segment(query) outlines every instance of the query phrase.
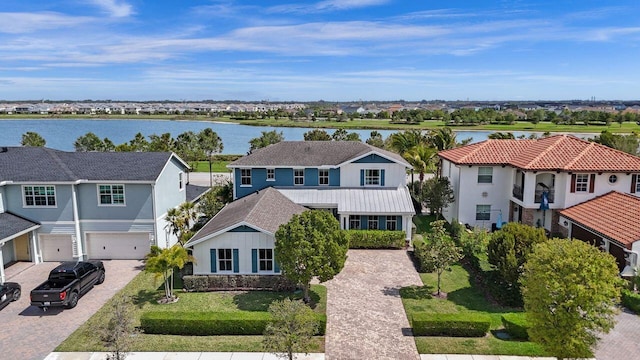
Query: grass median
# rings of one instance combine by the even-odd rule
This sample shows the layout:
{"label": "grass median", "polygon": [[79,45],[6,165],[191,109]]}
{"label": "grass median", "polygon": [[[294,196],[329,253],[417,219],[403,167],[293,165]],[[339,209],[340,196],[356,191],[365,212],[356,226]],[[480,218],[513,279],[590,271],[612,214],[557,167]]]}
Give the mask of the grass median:
{"label": "grass median", "polygon": [[[301,294],[263,291],[234,291],[195,293],[176,291],[180,301],[173,304],[161,305],[156,302],[164,292],[158,286],[160,282],[154,280],[154,275],[142,272],[113,297],[131,296],[134,307],[135,326],[139,326],[142,313],[148,310],[175,312],[192,311],[215,312],[267,311],[271,302],[289,297],[301,298]],[[263,352],[262,336],[199,336],[153,335],[143,333],[138,335],[129,351],[180,352],[190,351],[225,352]],[[107,351],[96,330],[101,324],[107,323],[113,299],[111,299],[86,322],[57,347],[54,351],[63,352],[84,352]],[[312,306],[316,312],[326,314],[326,288],[321,285],[311,285]],[[324,336],[315,336],[313,352],[324,352]]]}

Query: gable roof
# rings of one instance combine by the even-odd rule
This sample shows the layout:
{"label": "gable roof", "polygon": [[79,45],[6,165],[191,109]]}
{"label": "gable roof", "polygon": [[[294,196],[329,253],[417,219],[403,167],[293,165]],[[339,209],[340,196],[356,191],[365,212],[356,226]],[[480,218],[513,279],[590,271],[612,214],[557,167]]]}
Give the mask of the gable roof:
{"label": "gable roof", "polygon": [[533,140],[491,139],[465,146],[439,152],[439,156],[456,164],[467,165],[509,165],[526,170],[587,171],[600,171],[625,172],[640,171],[640,157],[625,153],[600,144],[583,140],[571,135],[557,135]]}
{"label": "gable roof", "polygon": [[175,155],[169,152],[68,152],[42,147],[5,147],[0,152],[0,181],[28,182],[71,182],[80,180],[97,181],[153,181],[157,179],[170,159],[174,158],[188,168],[186,164]]}
{"label": "gable roof", "polygon": [[376,154],[407,167],[412,167],[400,155],[357,141],[283,141],[260,149],[229,164],[229,168],[240,167],[269,167],[273,166],[292,167],[299,166],[304,167],[337,166],[365,156],[372,153]]}
{"label": "gable roof", "polygon": [[593,199],[560,211],[560,215],[584,227],[605,237],[618,242],[631,250],[631,244],[636,241],[640,241],[640,202],[640,198],[635,196],[614,191],[605,194]]}
{"label": "gable roof", "polygon": [[19,216],[13,214],[9,212],[0,213],[0,244],[6,239],[12,238],[19,235],[24,232],[32,230],[41,226],[38,223],[31,221]]}
{"label": "gable roof", "polygon": [[275,189],[269,187],[236,200],[228,204],[195,234],[188,242],[185,246],[192,246],[221,233],[242,225],[247,225],[254,228],[259,229],[271,234],[275,234],[280,225],[288,222],[294,214],[299,214],[307,210],[305,207],[294,203]]}

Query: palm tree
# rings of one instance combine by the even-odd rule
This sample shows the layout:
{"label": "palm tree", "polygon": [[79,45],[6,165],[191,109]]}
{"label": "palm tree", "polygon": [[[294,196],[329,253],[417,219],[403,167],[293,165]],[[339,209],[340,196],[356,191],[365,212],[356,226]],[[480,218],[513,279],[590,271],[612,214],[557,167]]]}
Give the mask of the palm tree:
{"label": "palm tree", "polygon": [[434,148],[423,144],[419,144],[403,154],[403,156],[412,167],[412,184],[414,171],[419,173],[420,191],[421,192],[424,179],[425,173],[430,172],[435,172],[435,166],[434,161],[438,151]]}
{"label": "palm tree", "polygon": [[426,138],[420,130],[409,130],[407,131],[394,133],[390,135],[390,145],[391,149],[398,153],[402,155],[408,151],[412,148],[418,145],[426,142]]}
{"label": "palm tree", "polygon": [[455,148],[460,144],[457,143],[456,134],[449,127],[445,127],[432,130],[428,135],[429,143],[439,151]]}

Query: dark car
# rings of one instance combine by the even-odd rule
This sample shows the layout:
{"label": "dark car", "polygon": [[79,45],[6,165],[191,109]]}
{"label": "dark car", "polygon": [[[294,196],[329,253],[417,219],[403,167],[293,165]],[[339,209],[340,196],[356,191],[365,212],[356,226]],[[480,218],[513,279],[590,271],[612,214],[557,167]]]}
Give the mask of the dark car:
{"label": "dark car", "polygon": [[55,268],[51,271],[47,280],[31,291],[30,295],[31,301],[31,305],[39,307],[46,311],[47,307],[65,307],[69,309],[74,308],[77,304],[80,297],[87,292],[97,284],[102,284],[105,280],[105,269],[102,261],[80,261],[78,262],[65,262]]}
{"label": "dark car", "polygon": [[21,286],[17,283],[11,282],[7,282],[0,285],[0,309],[4,308],[7,305],[11,302],[16,301],[20,298],[21,294]]}

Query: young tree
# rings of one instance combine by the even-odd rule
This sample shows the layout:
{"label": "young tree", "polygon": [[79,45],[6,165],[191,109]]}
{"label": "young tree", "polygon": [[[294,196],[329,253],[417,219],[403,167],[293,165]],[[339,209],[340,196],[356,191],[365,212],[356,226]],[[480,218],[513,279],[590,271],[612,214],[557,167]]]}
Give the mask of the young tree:
{"label": "young tree", "polygon": [[444,226],[445,220],[431,222],[431,229],[429,233],[425,234],[425,243],[420,246],[416,249],[416,255],[420,262],[421,271],[436,272],[437,276],[437,295],[441,296],[441,274],[452,265],[458,261],[463,257],[461,249],[457,247]]}
{"label": "young tree", "polygon": [[313,335],[316,333],[319,325],[312,310],[303,302],[291,300],[287,298],[281,301],[275,301],[269,307],[269,312],[273,319],[265,329],[263,343],[266,350],[274,352],[278,357],[282,357],[294,360],[294,353],[308,353],[311,348]]}
{"label": "young tree", "polygon": [[22,135],[21,144],[22,146],[31,147],[44,147],[46,144],[46,140],[38,133],[29,131]]}
{"label": "young tree", "polygon": [[105,145],[103,141],[95,134],[91,132],[89,132],[82,136],[78,137],[74,143],[74,147],[76,152],[102,151],[104,150]]}
{"label": "young tree", "polygon": [[260,137],[254,138],[249,141],[250,147],[249,153],[251,153],[255,150],[265,147],[269,145],[278,143],[279,142],[284,141],[284,136],[282,131],[278,132],[275,130],[271,131],[262,131]]}
{"label": "young tree", "polygon": [[134,336],[138,333],[134,323],[133,308],[130,297],[126,296],[116,296],[111,304],[107,322],[102,322],[96,332],[101,336],[101,338],[110,352],[107,356],[107,360],[123,360],[127,357],[129,349],[135,338]]}
{"label": "young tree", "polygon": [[294,215],[288,223],[281,225],[275,235],[275,257],[285,277],[303,286],[304,294],[304,299],[307,304],[310,300],[309,293],[310,282],[313,277],[318,277],[321,282],[329,280],[339,273],[343,268],[347,257],[348,241],[340,229],[340,224],[330,212],[319,210],[310,210],[298,215]]}
{"label": "young tree", "polygon": [[582,241],[561,239],[556,238],[536,245],[525,266],[521,279],[524,304],[530,326],[528,331],[531,340],[541,344],[554,356],[561,358],[592,358],[592,349],[597,342],[599,333],[605,333],[612,329],[615,323],[614,316],[617,311],[616,306],[620,298],[620,288],[621,282],[615,260],[612,256]]}
{"label": "young tree", "polygon": [[320,129],[314,129],[304,133],[303,136],[305,141],[328,141],[332,140],[331,136],[324,130]]}
{"label": "young tree", "polygon": [[440,217],[444,208],[446,207],[455,200],[454,192],[451,186],[449,179],[445,177],[433,177],[426,180],[422,186],[420,199],[424,206],[429,207],[431,214],[436,214],[436,218]]}
{"label": "young tree", "polygon": [[366,141],[367,144],[380,148],[384,148],[384,140],[382,136],[379,132],[374,130],[375,131],[371,131],[370,136]]}
{"label": "young tree", "polygon": [[176,298],[173,293],[173,271],[175,268],[182,269],[186,263],[194,261],[194,258],[188,254],[186,249],[177,244],[173,246],[174,247],[162,249],[155,245],[151,247],[151,251],[145,258],[145,271],[156,275],[156,277],[163,277],[165,296],[161,301],[165,303],[174,302]]}

